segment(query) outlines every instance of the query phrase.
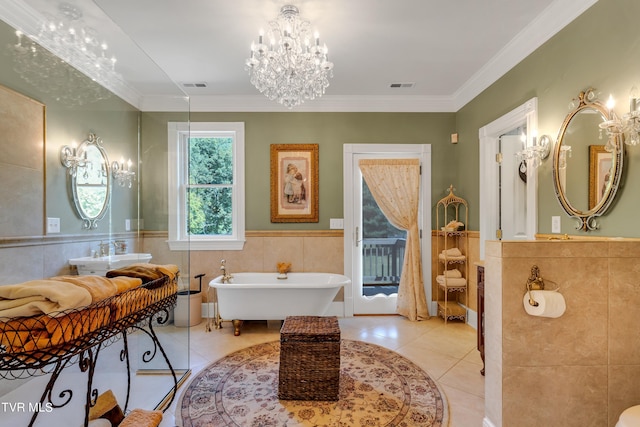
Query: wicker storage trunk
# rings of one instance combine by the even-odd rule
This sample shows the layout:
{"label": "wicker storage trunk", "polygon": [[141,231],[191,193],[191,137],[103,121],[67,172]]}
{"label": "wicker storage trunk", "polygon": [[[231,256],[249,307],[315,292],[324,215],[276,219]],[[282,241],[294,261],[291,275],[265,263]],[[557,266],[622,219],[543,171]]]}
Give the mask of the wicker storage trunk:
{"label": "wicker storage trunk", "polygon": [[340,353],[340,331],[337,317],[297,316],[291,316],[286,318],[281,329],[281,333],[278,398],[285,400],[339,400]]}

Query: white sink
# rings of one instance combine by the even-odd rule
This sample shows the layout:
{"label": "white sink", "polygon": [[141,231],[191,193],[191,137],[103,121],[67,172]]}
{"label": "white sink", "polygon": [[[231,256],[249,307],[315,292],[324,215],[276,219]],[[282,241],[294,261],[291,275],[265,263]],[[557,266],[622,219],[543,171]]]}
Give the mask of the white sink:
{"label": "white sink", "polygon": [[68,264],[76,266],[79,275],[98,275],[105,276],[107,271],[120,268],[135,263],[147,263],[151,260],[152,255],[148,253],[129,253],[124,254],[96,257],[85,257],[70,259]]}

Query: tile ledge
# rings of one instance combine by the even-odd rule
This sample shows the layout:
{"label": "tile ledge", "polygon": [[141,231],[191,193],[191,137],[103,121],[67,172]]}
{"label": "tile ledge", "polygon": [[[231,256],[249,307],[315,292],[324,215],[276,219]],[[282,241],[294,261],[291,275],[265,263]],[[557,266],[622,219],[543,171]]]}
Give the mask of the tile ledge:
{"label": "tile ledge", "polygon": [[640,238],[617,237],[609,236],[596,236],[574,235],[568,235],[569,239],[567,240],[562,238],[565,234],[535,234],[535,241],[547,241],[562,242],[583,241],[599,241],[622,242],[639,242]]}
{"label": "tile ledge", "polygon": [[244,233],[246,237],[344,237],[344,230],[337,229],[335,230],[248,230]]}

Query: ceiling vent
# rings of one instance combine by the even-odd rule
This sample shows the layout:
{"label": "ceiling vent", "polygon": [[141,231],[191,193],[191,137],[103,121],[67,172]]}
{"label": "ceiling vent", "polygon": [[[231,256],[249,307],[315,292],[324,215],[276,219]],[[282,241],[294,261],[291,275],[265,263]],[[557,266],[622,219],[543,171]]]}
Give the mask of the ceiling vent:
{"label": "ceiling vent", "polygon": [[188,88],[205,88],[207,87],[207,83],[205,82],[198,82],[194,83],[183,83],[183,87]]}
{"label": "ceiling vent", "polygon": [[410,88],[414,87],[415,83],[413,82],[405,82],[401,83],[392,83],[390,84],[390,88]]}

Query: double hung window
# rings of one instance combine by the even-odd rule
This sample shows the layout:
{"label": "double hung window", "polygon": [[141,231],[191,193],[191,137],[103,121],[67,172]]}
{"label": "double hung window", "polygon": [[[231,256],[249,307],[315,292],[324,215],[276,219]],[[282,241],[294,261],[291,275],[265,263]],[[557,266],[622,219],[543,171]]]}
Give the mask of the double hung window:
{"label": "double hung window", "polygon": [[198,122],[184,123],[170,122],[168,133],[168,146],[169,243],[171,250],[241,250],[245,241],[244,217],[244,122]]}

